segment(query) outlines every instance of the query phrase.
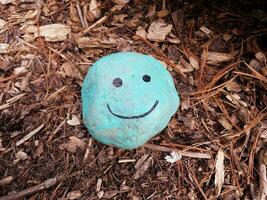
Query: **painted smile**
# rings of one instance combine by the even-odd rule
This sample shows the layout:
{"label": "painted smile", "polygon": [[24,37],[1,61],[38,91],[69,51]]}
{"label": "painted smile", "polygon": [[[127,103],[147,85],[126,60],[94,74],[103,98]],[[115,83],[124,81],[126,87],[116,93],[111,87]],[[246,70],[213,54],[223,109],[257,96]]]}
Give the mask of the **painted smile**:
{"label": "painted smile", "polygon": [[150,114],[155,109],[159,102],[157,99],[156,101],[152,107],[151,106],[150,110],[140,115],[134,116],[125,116],[114,113],[111,109],[109,105],[108,103],[107,106],[107,107],[110,113],[115,116],[122,119],[133,119],[142,118]]}

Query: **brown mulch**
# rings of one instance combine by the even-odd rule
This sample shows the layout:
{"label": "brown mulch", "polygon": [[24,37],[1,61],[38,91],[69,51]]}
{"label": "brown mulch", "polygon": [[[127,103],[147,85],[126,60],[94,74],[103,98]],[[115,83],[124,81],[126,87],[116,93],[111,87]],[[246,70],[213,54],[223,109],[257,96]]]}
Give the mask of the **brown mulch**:
{"label": "brown mulch", "polygon": [[[244,1],[217,0],[211,1],[170,1],[155,1],[134,0],[120,7],[110,0],[94,1],[18,0],[2,5],[6,0],[0,0],[0,199],[14,199],[18,197],[28,199],[182,199],[267,199],[266,165],[267,159],[267,4],[264,0]],[[100,144],[91,137],[82,123],[80,91],[83,79],[90,65],[103,56],[117,51],[134,51],[152,55],[163,62],[171,73],[181,97],[180,108],[164,131],[149,141],[146,145],[134,150],[123,150]],[[42,26],[50,24],[64,24],[67,32],[65,38],[57,38],[53,41],[40,31]],[[171,32],[163,32],[163,39],[153,39],[148,34],[151,23],[160,21],[168,26],[172,25]],[[165,157],[174,151],[182,158],[173,163],[167,162]],[[61,29],[52,34],[60,34],[65,31]],[[96,8],[92,7],[92,2],[97,2]]]}

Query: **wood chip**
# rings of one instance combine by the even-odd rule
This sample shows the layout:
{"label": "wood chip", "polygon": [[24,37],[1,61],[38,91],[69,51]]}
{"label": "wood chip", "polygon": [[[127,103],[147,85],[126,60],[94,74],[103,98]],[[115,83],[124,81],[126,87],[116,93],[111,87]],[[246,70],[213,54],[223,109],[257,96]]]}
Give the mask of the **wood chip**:
{"label": "wood chip", "polygon": [[44,145],[42,141],[38,143],[37,147],[35,152],[38,157],[42,156],[41,155],[44,151]]}
{"label": "wood chip", "polygon": [[150,156],[147,154],[145,154],[145,156],[144,154],[136,164],[136,166],[135,164],[136,172],[133,176],[134,179],[138,179],[139,178],[145,173],[152,163],[152,156]]}
{"label": "wood chip", "polygon": [[0,2],[2,5],[6,5],[12,3],[12,0],[0,0]]}
{"label": "wood chip", "polygon": [[2,152],[6,150],[3,146],[2,141],[2,139],[0,139],[0,152]]}
{"label": "wood chip", "polygon": [[66,40],[68,35],[71,31],[70,27],[63,24],[47,24],[49,25],[40,26],[39,30],[38,32],[38,28],[34,26],[30,27],[27,28],[26,32],[33,33],[35,37],[41,36],[45,38],[46,41],[51,42],[57,42]]}
{"label": "wood chip", "polygon": [[4,20],[0,18],[0,28],[2,28],[6,25],[6,21],[4,21]]}
{"label": "wood chip", "polygon": [[228,41],[232,38],[232,34],[226,33],[224,33],[223,36],[223,40],[227,42]]}
{"label": "wood chip", "polygon": [[[207,63],[213,65],[218,65],[224,62],[226,62],[230,61],[234,59],[234,56],[232,54],[216,52],[208,51]],[[201,56],[203,59],[205,55],[205,52],[204,50]]]}
{"label": "wood chip", "polygon": [[98,178],[96,186],[96,192],[99,192],[101,188],[102,180],[101,178]]}
{"label": "wood chip", "polygon": [[211,30],[204,26],[202,26],[201,25],[200,30],[207,35],[209,35],[211,32]]}
{"label": "wood chip", "polygon": [[241,97],[237,94],[233,94],[229,95],[226,95],[226,98],[234,104],[238,106],[241,105],[245,107],[247,107],[247,103],[241,100]]}
{"label": "wood chip", "polygon": [[147,33],[145,29],[141,26],[139,26],[136,31],[136,35],[141,37],[142,38],[146,39],[147,37]]}
{"label": "wood chip", "polygon": [[123,160],[119,160],[118,163],[129,163],[136,162],[136,160],[134,159],[125,159]]}
{"label": "wood chip", "polygon": [[222,149],[219,149],[216,159],[215,170],[216,170],[215,175],[215,183],[214,181],[217,198],[220,195],[222,187],[224,183],[224,173],[225,175],[224,166],[224,153]]}
{"label": "wood chip", "polygon": [[[106,191],[103,196],[102,198],[106,199],[110,199],[114,197],[118,194],[118,191],[114,190],[110,190],[112,191]],[[116,199],[115,197],[114,199]]]}
{"label": "wood chip", "polygon": [[67,199],[72,200],[74,200],[80,198],[81,195],[81,191],[77,190],[76,190],[69,192],[67,195]]}
{"label": "wood chip", "polygon": [[13,70],[13,74],[16,75],[18,75],[19,74],[27,71],[26,67],[22,66],[21,67],[17,67]]}
{"label": "wood chip", "polygon": [[84,150],[86,147],[86,143],[82,140],[74,136],[70,136],[72,137],[69,137],[69,141],[67,143],[60,146],[61,149],[64,148],[68,150],[70,152],[75,153],[78,148]]}
{"label": "wood chip", "polygon": [[103,197],[104,193],[104,191],[100,191],[97,193],[97,197],[100,199]]}
{"label": "wood chip", "polygon": [[40,126],[35,129],[25,136],[20,140],[17,142],[16,141],[16,146],[18,146],[22,144],[26,141],[28,140],[37,133],[44,127],[44,124],[41,124]]}
{"label": "wood chip", "polygon": [[173,26],[170,24],[165,23],[163,20],[157,20],[153,22],[152,22],[148,30],[147,38],[151,41],[161,42],[165,41],[166,36],[171,32]]}
{"label": "wood chip", "polygon": [[230,82],[232,83],[227,84],[226,89],[231,92],[235,92],[238,93],[241,91],[241,87],[240,84],[239,84],[234,81]]}
{"label": "wood chip", "polygon": [[66,62],[61,65],[60,69],[67,77],[71,77],[75,78],[79,77],[80,73],[73,63],[71,62]]}
{"label": "wood chip", "polygon": [[98,7],[99,3],[95,0],[91,0],[90,4],[89,5],[89,10],[93,15],[95,19],[97,19],[101,17],[101,12]]}
{"label": "wood chip", "polygon": [[161,9],[158,13],[157,11],[157,15],[160,19],[161,18],[165,17],[169,15],[169,11],[166,9],[162,10]]}
{"label": "wood chip", "polygon": [[266,57],[264,53],[260,52],[256,53],[255,56],[256,58],[261,64],[266,65]]}
{"label": "wood chip", "polygon": [[19,152],[15,153],[15,156],[16,158],[13,162],[14,165],[20,161],[23,160],[21,161],[28,159],[29,157],[26,153],[22,151],[17,151]]}
{"label": "wood chip", "polygon": [[232,125],[230,123],[225,117],[221,116],[218,118],[218,121],[224,128],[228,130],[232,130]]}
{"label": "wood chip", "polygon": [[118,23],[124,23],[126,17],[127,19],[128,15],[126,14],[120,14],[118,15],[114,15],[113,18],[113,22]]}
{"label": "wood chip", "polygon": [[5,43],[0,43],[0,54],[5,54],[9,53],[10,50],[9,49],[10,45]]}
{"label": "wood chip", "polygon": [[189,61],[192,67],[197,70],[199,69],[199,63],[195,58],[191,57],[189,57]]}
{"label": "wood chip", "polygon": [[111,1],[119,5],[125,5],[131,1],[129,0],[113,0]]}

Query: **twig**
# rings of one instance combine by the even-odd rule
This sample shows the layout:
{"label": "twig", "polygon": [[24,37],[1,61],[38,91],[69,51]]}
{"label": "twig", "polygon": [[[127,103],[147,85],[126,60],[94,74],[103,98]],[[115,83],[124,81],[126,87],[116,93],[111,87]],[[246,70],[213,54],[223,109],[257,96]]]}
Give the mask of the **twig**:
{"label": "twig", "polygon": [[10,194],[5,196],[0,197],[0,200],[13,200],[20,199],[25,197],[39,192],[50,188],[57,184],[58,183],[65,180],[66,179],[71,176],[74,176],[80,173],[80,171],[76,172],[72,173],[74,174],[66,175],[61,175],[47,180],[42,183],[35,186],[31,187],[19,192]]}
{"label": "twig", "polygon": [[98,25],[102,24],[108,17],[109,16],[104,16],[101,18],[89,27],[83,31],[82,35],[83,33],[83,35],[89,33],[91,29],[97,26]]}
{"label": "twig", "polygon": [[63,87],[59,89],[55,92],[49,96],[47,97],[45,97],[45,101],[48,101],[52,99],[60,93],[68,87],[66,85],[64,86]]}
{"label": "twig", "polygon": [[266,167],[266,166],[263,160],[264,159],[264,155],[265,151],[262,149],[259,153],[259,167],[260,183],[260,200],[266,200],[267,198],[267,179],[266,172],[267,174]]}
{"label": "twig", "polygon": [[38,132],[44,127],[44,124],[41,124],[41,125],[32,131],[16,143],[16,146],[18,146],[22,144],[33,136]]}
{"label": "twig", "polygon": [[65,124],[66,120],[65,118],[57,127],[54,132],[50,135],[47,141],[48,142],[50,142],[54,136],[60,129],[64,124]]}
{"label": "twig", "polygon": [[83,17],[81,9],[79,4],[77,2],[76,6],[80,20],[83,28],[87,27],[86,26],[83,19],[85,18]]}
{"label": "twig", "polygon": [[0,110],[6,109],[6,108],[10,107],[12,103],[18,100],[27,94],[25,93],[21,93],[23,94],[20,94],[11,98],[6,101],[6,103],[0,106]]}
{"label": "twig", "polygon": [[9,176],[7,177],[6,177],[0,180],[0,186],[4,186],[9,184],[13,181],[14,177],[13,176]]}
{"label": "twig", "polygon": [[213,157],[209,154],[205,153],[194,152],[182,151],[175,149],[162,146],[158,145],[150,144],[145,144],[144,147],[159,151],[168,152],[176,151],[174,152],[176,152],[182,156],[194,158],[206,159],[210,159]]}
{"label": "twig", "polygon": [[195,176],[192,171],[188,168],[187,168],[190,174],[190,175],[192,178],[195,184],[199,190],[205,200],[208,200],[207,196],[206,196],[198,182],[197,178]]}

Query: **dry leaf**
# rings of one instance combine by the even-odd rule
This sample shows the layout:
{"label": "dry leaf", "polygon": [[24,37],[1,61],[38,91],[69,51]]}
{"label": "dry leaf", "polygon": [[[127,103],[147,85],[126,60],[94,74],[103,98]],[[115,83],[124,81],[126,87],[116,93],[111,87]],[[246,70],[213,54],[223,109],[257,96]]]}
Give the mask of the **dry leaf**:
{"label": "dry leaf", "polygon": [[216,193],[217,197],[218,197],[221,191],[222,187],[224,183],[224,173],[225,175],[224,166],[224,153],[222,149],[219,149],[216,159],[216,163],[215,168],[216,172],[215,173],[215,185]]}
{"label": "dry leaf", "polygon": [[148,30],[147,38],[151,41],[161,42],[165,41],[166,36],[171,32],[173,26],[170,24],[165,23],[163,20],[158,20],[153,22],[152,22]]}
{"label": "dry leaf", "polygon": [[5,43],[0,43],[0,54],[5,54],[9,53],[9,49],[10,45]]}
{"label": "dry leaf", "polygon": [[[231,54],[226,53],[214,52],[210,51],[206,54],[208,55],[207,59],[207,63],[213,65],[217,65],[223,63],[221,62],[225,62],[230,61],[234,59],[234,56]],[[203,59],[205,55],[205,52],[204,50],[201,56]]]}
{"label": "dry leaf", "polygon": [[72,115],[72,119],[71,120],[67,120],[67,124],[69,124],[71,126],[77,126],[81,124],[81,123],[76,115]]}
{"label": "dry leaf", "polygon": [[81,195],[81,191],[77,190],[76,190],[69,192],[67,195],[67,199],[72,200],[78,199]]}
{"label": "dry leaf", "polygon": [[82,140],[74,136],[71,136],[69,139],[68,143],[61,145],[61,148],[64,148],[73,153],[75,153],[78,148],[83,150],[84,149],[86,148],[86,143]]}

